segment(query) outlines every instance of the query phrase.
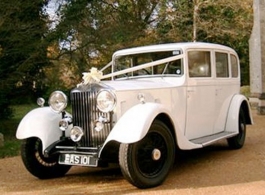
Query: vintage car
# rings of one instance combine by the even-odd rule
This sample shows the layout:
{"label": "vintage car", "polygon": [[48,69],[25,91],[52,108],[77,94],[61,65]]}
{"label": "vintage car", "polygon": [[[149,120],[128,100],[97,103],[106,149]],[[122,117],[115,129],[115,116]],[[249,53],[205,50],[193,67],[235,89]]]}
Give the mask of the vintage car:
{"label": "vintage car", "polygon": [[148,188],[160,185],[166,178],[175,159],[176,149],[187,150],[202,148],[222,139],[226,139],[230,148],[239,149],[244,145],[246,133],[246,125],[253,123],[247,98],[240,93],[240,67],[238,55],[233,49],[217,44],[193,42],[189,43],[175,43],[146,46],[126,49],[115,52],[111,62],[102,69],[91,68],[89,72],[83,73],[83,81],[70,91],[70,108],[67,113],[68,96],[60,91],[56,91],[51,94],[48,102],[49,106],[44,107],[45,99],[38,99],[38,103],[41,107],[34,109],[25,116],[20,123],[16,134],[17,138],[23,140],[21,150],[22,159],[27,170],[33,175],[41,179],[58,177],[65,175],[71,166],[82,166],[95,167],[106,166],[110,163],[119,163],[123,175],[130,183],[139,188]]}

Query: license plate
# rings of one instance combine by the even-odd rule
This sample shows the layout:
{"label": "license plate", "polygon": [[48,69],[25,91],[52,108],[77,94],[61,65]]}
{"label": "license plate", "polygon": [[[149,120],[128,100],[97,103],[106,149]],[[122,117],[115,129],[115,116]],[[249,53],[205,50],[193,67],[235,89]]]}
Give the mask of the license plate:
{"label": "license plate", "polygon": [[59,164],[69,165],[73,165],[88,166],[97,167],[98,165],[98,159],[92,156],[85,155],[73,154],[61,154],[59,158]]}

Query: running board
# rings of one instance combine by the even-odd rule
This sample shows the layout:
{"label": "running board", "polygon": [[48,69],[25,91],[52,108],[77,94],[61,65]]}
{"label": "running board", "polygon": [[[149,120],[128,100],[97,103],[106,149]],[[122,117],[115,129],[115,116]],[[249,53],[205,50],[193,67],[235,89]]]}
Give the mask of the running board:
{"label": "running board", "polygon": [[216,134],[203,137],[190,140],[192,143],[197,144],[201,144],[202,146],[206,146],[211,144],[219,140],[235,136],[236,135],[238,134],[235,132],[221,132]]}

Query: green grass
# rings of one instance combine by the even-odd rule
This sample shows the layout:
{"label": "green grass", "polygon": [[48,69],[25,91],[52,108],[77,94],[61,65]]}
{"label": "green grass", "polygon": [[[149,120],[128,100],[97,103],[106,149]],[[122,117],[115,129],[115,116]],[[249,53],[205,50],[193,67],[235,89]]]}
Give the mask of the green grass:
{"label": "green grass", "polygon": [[37,107],[37,105],[31,104],[27,105],[20,105],[12,106],[13,112],[13,116],[11,119],[5,120],[1,120],[0,123],[0,131],[4,136],[4,147],[0,147],[0,158],[10,157],[14,156],[19,155],[20,151],[20,149],[21,141],[16,139],[16,132],[18,125],[20,121],[25,115],[27,113],[32,109]]}

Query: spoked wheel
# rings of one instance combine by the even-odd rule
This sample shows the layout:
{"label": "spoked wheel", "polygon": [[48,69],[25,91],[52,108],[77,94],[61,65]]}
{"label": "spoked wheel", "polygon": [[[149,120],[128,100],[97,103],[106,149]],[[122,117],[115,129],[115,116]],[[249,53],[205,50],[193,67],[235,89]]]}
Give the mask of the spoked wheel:
{"label": "spoked wheel", "polygon": [[239,149],[243,147],[245,141],[246,133],[246,123],[243,109],[241,108],[240,107],[239,115],[238,124],[239,122],[238,127],[239,133],[235,136],[227,139],[229,147],[232,149]]}
{"label": "spoked wheel", "polygon": [[27,170],[33,175],[41,179],[45,179],[59,177],[64,176],[68,171],[71,167],[71,166],[62,165],[58,164],[58,155],[56,155],[52,157],[47,158],[43,156],[42,151],[42,144],[40,139],[36,138],[30,138],[23,140],[23,142],[21,148],[21,154],[23,162]]}
{"label": "spoked wheel", "polygon": [[120,144],[119,159],[121,169],[124,176],[129,182],[139,188],[148,188],[157,186],[161,184],[165,179],[170,169],[173,164],[175,157],[175,143],[173,138],[167,126],[160,121],[155,120],[151,126],[147,134],[141,141],[131,144]]}

